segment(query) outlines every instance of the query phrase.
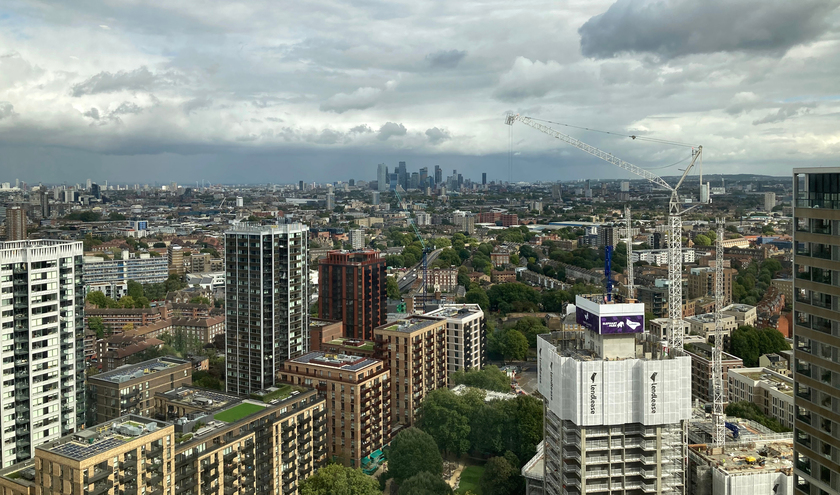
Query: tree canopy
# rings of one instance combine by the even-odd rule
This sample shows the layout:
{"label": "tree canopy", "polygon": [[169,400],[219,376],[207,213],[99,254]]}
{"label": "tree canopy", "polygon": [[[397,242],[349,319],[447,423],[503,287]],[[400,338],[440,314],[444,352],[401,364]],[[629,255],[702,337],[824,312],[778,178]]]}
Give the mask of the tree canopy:
{"label": "tree canopy", "polygon": [[400,292],[398,283],[396,278],[390,276],[386,278],[386,291],[388,299],[398,300],[402,297]]}
{"label": "tree canopy", "polygon": [[765,415],[755,403],[748,401],[738,401],[740,402],[729,403],[724,411],[726,415],[755,421],[770,429],[775,432],[787,432],[791,430],[786,428],[776,419]]}
{"label": "tree canopy", "polygon": [[336,464],[331,464],[318,469],[313,475],[300,482],[300,495],[381,495],[378,482],[374,479],[364,474],[360,469],[347,467]]}
{"label": "tree canopy", "polygon": [[452,491],[451,487],[442,479],[440,475],[434,475],[425,471],[421,471],[403,482],[399,487],[398,495],[450,495]]}
{"label": "tree canopy", "polygon": [[510,392],[510,378],[496,366],[490,365],[482,369],[459,370],[452,374],[451,379],[454,384],[463,384],[472,387],[499,392]]}
{"label": "tree canopy", "polygon": [[483,473],[479,483],[482,495],[508,495],[515,493],[517,481],[521,483],[517,476],[518,466],[512,466],[506,458],[497,456],[490,458],[487,462]]}
{"label": "tree canopy", "polygon": [[[520,395],[513,399],[485,402],[483,392],[474,388],[461,397],[447,390],[440,393],[429,393],[421,405],[419,428],[429,431],[435,442],[442,446],[456,437],[461,447],[462,436],[466,431],[468,444],[467,451],[480,455],[503,456],[508,450],[519,459],[531,459],[536,451],[536,446],[542,439],[543,412],[542,403],[533,397]],[[434,423],[447,414],[467,419],[468,431],[458,419],[456,432],[449,432]]]}
{"label": "tree canopy", "polygon": [[388,468],[395,481],[399,486],[406,480],[420,472],[425,471],[436,476],[441,476],[443,469],[442,457],[434,438],[427,433],[417,428],[412,427],[404,430],[397,434],[392,441],[389,456]]}
{"label": "tree canopy", "polygon": [[749,367],[758,366],[759,356],[769,353],[776,353],[780,351],[790,349],[790,345],[785,341],[784,337],[778,330],[771,328],[760,329],[750,326],[742,326],[733,331],[729,341],[729,353],[741,358],[744,362],[744,366]]}

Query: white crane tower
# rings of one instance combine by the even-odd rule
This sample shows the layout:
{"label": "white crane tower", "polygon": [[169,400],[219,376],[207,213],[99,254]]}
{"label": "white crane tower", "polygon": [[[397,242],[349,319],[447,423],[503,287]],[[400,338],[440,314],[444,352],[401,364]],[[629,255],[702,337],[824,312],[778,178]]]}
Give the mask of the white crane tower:
{"label": "white crane tower", "polygon": [[715,329],[714,335],[715,339],[712,356],[713,420],[713,444],[715,448],[723,449],[725,445],[726,431],[725,425],[722,365],[723,332],[722,313],[724,304],[723,285],[723,253],[724,221],[720,217],[717,221],[718,225],[715,246],[715,309],[714,317]]}
{"label": "white crane tower", "polygon": [[632,247],[633,237],[632,230],[631,211],[629,206],[625,206],[626,235],[627,237],[626,241],[627,261],[627,295],[628,299],[635,299],[634,272],[634,266],[632,260]]}
{"label": "white crane tower", "polygon": [[698,204],[684,208],[677,192],[698,159],[702,165],[702,145],[692,149],[692,158],[676,185],[672,186],[658,175],[620,159],[609,153],[594,147],[545,125],[539,123],[533,118],[516,114],[507,114],[505,123],[512,126],[516,120],[558,139],[596,157],[641,177],[658,186],[670,191],[668,226],[668,259],[669,265],[668,276],[669,293],[668,306],[669,310],[668,343],[669,351],[681,352],[683,348],[684,330],[682,312],[682,215],[700,205]]}

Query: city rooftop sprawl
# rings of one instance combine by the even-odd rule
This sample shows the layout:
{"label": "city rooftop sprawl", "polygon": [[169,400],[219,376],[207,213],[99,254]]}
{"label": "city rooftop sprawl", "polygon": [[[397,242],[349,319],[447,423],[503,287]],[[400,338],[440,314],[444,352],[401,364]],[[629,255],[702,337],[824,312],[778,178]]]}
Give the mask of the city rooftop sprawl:
{"label": "city rooftop sprawl", "polygon": [[[682,205],[703,204],[680,217],[678,240],[666,217],[670,193],[642,179],[511,182],[400,162],[372,165],[368,176],[317,183],[231,185],[207,183],[129,184],[87,179],[75,184],[26,183],[6,178],[0,189],[0,321],[5,342],[0,493],[294,494],[320,469],[334,462],[375,477],[387,471],[390,443],[409,428],[436,431],[424,418],[424,401],[450,388],[465,401],[471,387],[484,387],[484,408],[506,401],[535,401],[539,439],[522,449],[510,494],[826,494],[840,491],[838,328],[840,309],[835,303],[840,239],[840,169],[796,169],[792,177],[690,175],[678,191]],[[673,345],[671,294],[673,280],[682,286],[679,347]],[[721,348],[723,423],[715,416],[715,345]],[[499,383],[471,381],[482,368]],[[669,270],[670,252],[682,253],[678,271]]]}

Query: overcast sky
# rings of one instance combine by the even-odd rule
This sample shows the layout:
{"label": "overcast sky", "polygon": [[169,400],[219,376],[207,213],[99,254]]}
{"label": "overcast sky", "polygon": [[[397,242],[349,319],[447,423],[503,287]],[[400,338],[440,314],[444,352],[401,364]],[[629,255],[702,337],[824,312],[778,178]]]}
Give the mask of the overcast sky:
{"label": "overcast sky", "polygon": [[[0,181],[54,182],[171,182],[281,183],[375,178],[376,164],[406,160],[409,170],[438,165],[478,180],[485,170],[490,180],[508,180],[511,146],[514,180],[561,180],[623,176],[613,168],[519,122],[511,128],[503,124],[506,111],[579,126],[704,145],[704,172],[788,175],[794,166],[837,166],[840,141],[840,15],[835,0],[648,0],[444,1],[356,0],[258,1],[128,0],[54,2],[5,0],[0,7]],[[663,175],[678,173],[675,163],[689,156],[690,150],[558,126],[558,129]]]}

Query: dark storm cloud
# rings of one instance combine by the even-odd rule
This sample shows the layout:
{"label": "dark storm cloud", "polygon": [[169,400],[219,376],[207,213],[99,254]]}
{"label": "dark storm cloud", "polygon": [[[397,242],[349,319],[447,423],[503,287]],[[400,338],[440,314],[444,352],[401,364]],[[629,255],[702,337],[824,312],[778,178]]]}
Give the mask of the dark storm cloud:
{"label": "dark storm cloud", "polygon": [[349,132],[351,133],[360,134],[372,133],[373,131],[369,126],[365,124],[362,124],[351,128]]}
{"label": "dark storm cloud", "polygon": [[426,56],[426,60],[432,68],[453,69],[467,56],[467,51],[454,50],[445,51],[441,50],[430,54]]}
{"label": "dark storm cloud", "polygon": [[402,123],[399,124],[391,122],[386,122],[380,129],[377,138],[382,141],[388,140],[391,136],[402,136],[406,135],[407,131],[406,127]]}
{"label": "dark storm cloud", "polygon": [[609,58],[629,52],[654,54],[666,59],[692,54],[734,51],[783,53],[793,46],[813,40],[825,32],[829,25],[825,17],[837,7],[837,2],[822,0],[619,0],[605,12],[591,18],[579,29],[581,51],[586,57]]}
{"label": "dark storm cloud", "polygon": [[369,87],[362,87],[349,94],[343,93],[339,93],[329,98],[320,105],[320,110],[326,112],[343,113],[350,110],[363,110],[373,107],[376,103],[382,91],[380,89]]}
{"label": "dark storm cloud", "polygon": [[115,110],[111,112],[111,115],[130,114],[136,114],[142,112],[142,108],[136,104],[132,102],[125,101],[118,106]]}
{"label": "dark storm cloud", "polygon": [[95,108],[92,108],[88,111],[83,113],[84,116],[89,117],[95,120],[99,120],[100,118],[100,114],[98,109],[94,107]]}
{"label": "dark storm cloud", "polygon": [[212,104],[212,100],[208,97],[197,97],[186,102],[181,106],[186,114],[189,114],[196,110],[208,107]]}
{"label": "dark storm cloud", "polygon": [[775,113],[771,113],[760,119],[758,119],[752,122],[753,125],[758,125],[782,122],[790,118],[809,113],[817,104],[811,103],[794,103],[792,104],[786,104],[779,108]]}
{"label": "dark storm cloud", "polygon": [[14,106],[10,102],[4,101],[0,101],[0,120],[16,115],[14,111],[13,112]]}
{"label": "dark storm cloud", "polygon": [[428,137],[429,141],[432,145],[436,145],[448,140],[451,139],[451,134],[446,130],[436,127],[425,130],[425,135]]}
{"label": "dark storm cloud", "polygon": [[108,93],[126,90],[133,91],[147,91],[151,89],[156,80],[156,76],[150,72],[147,67],[143,66],[130,72],[123,71],[119,71],[115,73],[104,71],[97,74],[85,81],[73,86],[71,94],[76,97],[102,93]]}

